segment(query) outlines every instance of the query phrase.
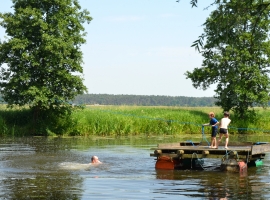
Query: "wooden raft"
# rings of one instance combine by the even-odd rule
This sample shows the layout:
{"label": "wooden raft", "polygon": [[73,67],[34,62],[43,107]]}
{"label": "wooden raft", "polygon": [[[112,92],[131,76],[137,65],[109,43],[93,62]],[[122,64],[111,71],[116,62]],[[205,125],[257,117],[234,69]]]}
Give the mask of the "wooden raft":
{"label": "wooden raft", "polygon": [[[157,158],[156,168],[162,168],[175,169],[179,165],[180,161],[193,159],[212,158],[217,158],[224,159],[224,157],[237,160],[244,160],[247,164],[250,162],[254,162],[259,159],[263,159],[266,152],[270,151],[270,143],[261,142],[255,143],[250,142],[244,143],[230,143],[229,149],[225,149],[224,146],[221,146],[217,149],[213,149],[200,143],[182,142],[177,143],[158,144],[156,148],[150,148],[155,151],[149,155]],[[169,159],[172,163],[163,167],[163,162],[167,164]]]}

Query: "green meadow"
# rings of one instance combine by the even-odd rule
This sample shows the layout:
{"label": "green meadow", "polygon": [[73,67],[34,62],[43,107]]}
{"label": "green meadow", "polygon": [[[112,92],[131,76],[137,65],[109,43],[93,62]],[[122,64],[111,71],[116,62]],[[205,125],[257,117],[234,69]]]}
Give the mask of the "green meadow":
{"label": "green meadow", "polygon": [[[2,128],[0,135],[13,136],[28,136],[30,135],[55,136],[118,136],[150,135],[161,136],[167,135],[174,136],[181,136],[193,134],[202,134],[202,124],[209,122],[208,113],[212,111],[216,114],[216,117],[219,121],[223,116],[222,110],[218,107],[171,107],[129,106],[87,106],[83,109],[74,109],[70,117],[63,117],[58,119],[56,115],[54,119],[49,118],[40,122],[34,119],[28,108],[17,108],[9,109],[4,104],[0,108],[0,124]],[[243,119],[235,119],[232,112],[230,117],[232,121],[229,130],[229,134],[254,134],[258,135],[270,133],[270,111],[258,108],[258,117],[254,120],[248,123]],[[210,127],[204,127],[205,133],[210,133]]]}

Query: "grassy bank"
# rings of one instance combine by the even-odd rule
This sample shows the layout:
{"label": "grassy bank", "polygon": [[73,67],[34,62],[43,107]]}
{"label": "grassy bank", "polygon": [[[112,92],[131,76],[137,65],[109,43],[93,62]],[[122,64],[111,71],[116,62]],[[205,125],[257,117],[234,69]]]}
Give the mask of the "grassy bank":
{"label": "grassy bank", "polygon": [[[74,110],[70,118],[64,118],[60,119],[55,123],[51,123],[50,120],[43,122],[39,128],[46,131],[46,135],[51,135],[88,136],[93,135],[97,136],[120,135],[124,136],[131,135],[172,135],[201,134],[201,128],[203,123],[209,122],[208,114],[211,110],[216,113],[216,117],[219,121],[223,116],[221,108],[215,107],[154,107],[132,106],[88,106],[82,110]],[[17,108],[12,110],[6,109],[4,105],[0,109],[0,124],[2,128],[1,135],[15,135],[22,136],[30,134],[35,122],[32,117],[27,108],[21,109]],[[265,134],[270,128],[269,117],[270,119],[270,111],[261,109],[258,109],[258,120],[248,124],[243,120],[235,119],[232,112],[231,117],[232,121],[230,130],[228,131],[232,134],[241,133]],[[207,135],[210,131],[210,127],[205,127],[205,132]],[[238,129],[240,128],[248,128],[246,129]]]}
{"label": "grassy bank", "polygon": [[[73,113],[73,118],[76,123],[77,130],[75,132],[85,135],[137,135],[141,134],[154,135],[173,135],[196,134],[201,134],[201,128],[203,123],[209,122],[208,114],[211,110],[216,113],[216,117],[219,121],[223,116],[222,110],[218,107],[154,107],[132,106],[88,106],[87,108],[81,111]],[[261,134],[270,129],[269,117],[270,111],[258,109],[258,120],[248,124],[243,120],[234,119],[233,112],[231,116],[232,121],[230,131],[231,134],[242,133],[252,133]],[[206,133],[210,132],[210,127],[205,127],[205,131]]]}

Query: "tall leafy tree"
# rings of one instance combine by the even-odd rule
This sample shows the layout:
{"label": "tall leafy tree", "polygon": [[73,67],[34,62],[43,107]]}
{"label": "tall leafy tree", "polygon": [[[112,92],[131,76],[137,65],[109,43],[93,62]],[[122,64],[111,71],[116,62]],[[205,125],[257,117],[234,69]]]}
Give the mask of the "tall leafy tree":
{"label": "tall leafy tree", "polygon": [[195,41],[193,45],[202,55],[204,59],[201,68],[196,68],[191,72],[186,72],[187,78],[191,79],[195,88],[207,89],[210,85],[214,84],[218,85],[215,90],[217,100],[216,104],[220,106],[225,110],[233,110],[237,116],[245,120],[254,114],[253,106],[261,106],[266,107],[269,99],[269,78],[270,48],[268,35],[270,22],[269,16],[270,8],[270,1],[257,0],[259,1],[251,0],[242,1],[236,0],[224,0],[217,5],[217,9],[211,13],[204,25],[205,26],[204,33]]}
{"label": "tall leafy tree", "polygon": [[0,42],[0,64],[1,68],[0,81],[1,93],[5,101],[10,105],[29,105],[37,114],[45,110],[49,110],[60,111],[65,108],[69,108],[70,104],[63,104],[87,90],[83,83],[82,52],[80,49],[81,45],[85,43],[85,30],[83,26],[85,22],[89,23],[92,19],[87,10],[82,10],[77,0],[13,0],[14,13],[0,13],[0,24],[6,31],[7,36],[5,40]]}

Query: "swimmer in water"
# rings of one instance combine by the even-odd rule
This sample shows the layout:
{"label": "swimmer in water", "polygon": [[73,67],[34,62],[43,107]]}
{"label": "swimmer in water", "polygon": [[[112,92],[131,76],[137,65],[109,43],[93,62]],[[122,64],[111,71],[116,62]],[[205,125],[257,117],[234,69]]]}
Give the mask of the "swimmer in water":
{"label": "swimmer in water", "polygon": [[92,156],[91,159],[91,163],[94,164],[100,164],[103,162],[99,161],[99,160],[97,156]]}

